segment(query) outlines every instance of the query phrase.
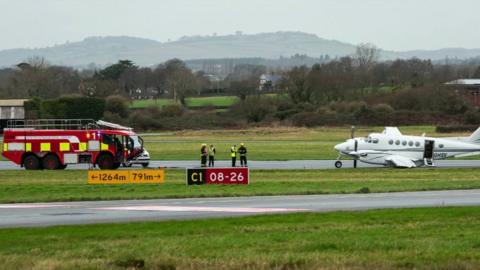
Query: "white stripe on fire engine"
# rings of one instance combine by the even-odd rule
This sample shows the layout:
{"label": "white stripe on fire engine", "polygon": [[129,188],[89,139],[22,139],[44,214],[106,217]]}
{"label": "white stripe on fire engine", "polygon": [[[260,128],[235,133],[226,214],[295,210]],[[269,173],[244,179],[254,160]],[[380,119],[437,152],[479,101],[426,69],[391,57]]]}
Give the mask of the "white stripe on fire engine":
{"label": "white stripe on fire engine", "polygon": [[79,141],[78,137],[74,136],[16,136],[15,139],[20,140],[67,140],[71,143],[79,143]]}

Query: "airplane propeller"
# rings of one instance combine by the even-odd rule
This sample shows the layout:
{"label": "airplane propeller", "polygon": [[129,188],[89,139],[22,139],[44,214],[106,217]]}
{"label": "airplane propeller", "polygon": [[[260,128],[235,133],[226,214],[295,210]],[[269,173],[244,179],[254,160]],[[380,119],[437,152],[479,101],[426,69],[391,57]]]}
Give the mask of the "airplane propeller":
{"label": "airplane propeller", "polygon": [[[355,137],[355,133],[356,129],[355,126],[351,126],[351,138],[354,139]],[[354,143],[354,151],[357,152],[358,148],[358,142],[355,138]],[[357,168],[357,159],[355,159],[354,158],[353,163],[354,168]]]}
{"label": "airplane propeller", "polygon": [[[354,147],[354,151],[357,152],[358,146],[358,142],[355,138]],[[357,159],[355,159],[354,158],[353,163],[354,168],[357,168]]]}

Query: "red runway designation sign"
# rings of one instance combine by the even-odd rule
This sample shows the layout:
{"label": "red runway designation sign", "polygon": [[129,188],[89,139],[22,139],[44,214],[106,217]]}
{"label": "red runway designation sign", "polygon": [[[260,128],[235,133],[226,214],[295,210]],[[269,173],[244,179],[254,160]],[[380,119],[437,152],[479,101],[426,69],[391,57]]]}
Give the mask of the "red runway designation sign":
{"label": "red runway designation sign", "polygon": [[249,172],[248,168],[242,167],[236,168],[203,168],[187,169],[186,178],[187,185],[192,185],[215,184],[249,184]]}

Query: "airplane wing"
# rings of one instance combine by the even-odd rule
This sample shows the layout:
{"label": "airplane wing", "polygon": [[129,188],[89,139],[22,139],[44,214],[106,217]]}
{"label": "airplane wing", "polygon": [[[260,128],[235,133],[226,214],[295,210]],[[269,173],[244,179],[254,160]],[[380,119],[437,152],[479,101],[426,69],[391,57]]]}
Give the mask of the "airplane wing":
{"label": "airplane wing", "polygon": [[416,165],[413,160],[412,160],[409,158],[397,155],[390,155],[386,157],[385,156],[385,160],[390,163],[395,167],[407,168],[411,168],[416,167]]}
{"label": "airplane wing", "polygon": [[463,154],[455,155],[456,158],[463,157],[467,157],[471,156],[480,155],[480,152],[472,152]]}

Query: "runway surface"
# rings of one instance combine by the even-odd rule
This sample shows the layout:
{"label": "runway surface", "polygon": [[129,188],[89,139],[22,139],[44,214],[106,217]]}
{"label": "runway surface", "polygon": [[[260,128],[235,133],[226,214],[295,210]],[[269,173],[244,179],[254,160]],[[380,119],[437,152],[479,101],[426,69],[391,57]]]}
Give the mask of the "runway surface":
{"label": "runway surface", "polygon": [[[291,160],[289,161],[249,161],[248,165],[250,169],[335,169],[334,164],[335,160]],[[167,161],[157,160],[150,162],[150,167],[181,168],[191,168],[200,166],[200,161]],[[476,167],[480,167],[480,160],[435,160],[437,167],[456,167],[461,168]],[[17,170],[24,169],[8,161],[0,161],[0,170]],[[222,160],[216,162],[216,167],[227,167],[231,166],[231,161]],[[378,167],[382,167],[384,166],[366,164],[358,161],[358,168]],[[88,165],[69,165],[67,169],[87,169]],[[350,160],[343,160],[343,168],[352,168],[354,163]]]}
{"label": "runway surface", "polygon": [[157,221],[166,220],[198,219],[204,218],[299,212],[322,212],[344,210],[359,210],[389,208],[464,206],[480,205],[480,190],[456,190],[449,191],[410,192],[365,194],[331,195],[275,196],[207,198],[149,200],[103,201],[14,204],[0,204],[0,227],[24,227],[78,224],[104,223],[155,220]]}

